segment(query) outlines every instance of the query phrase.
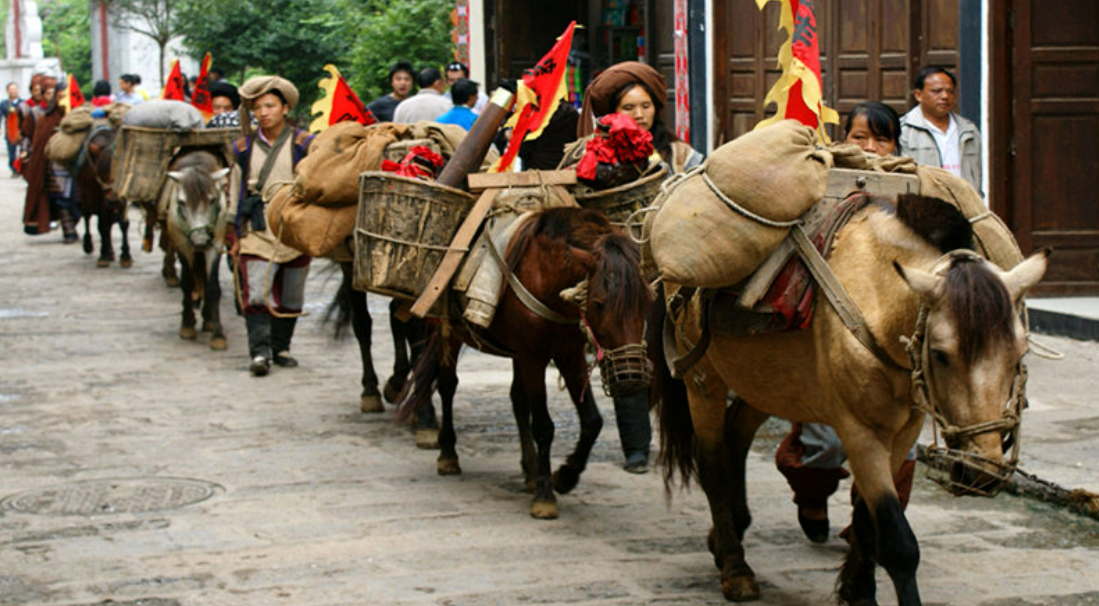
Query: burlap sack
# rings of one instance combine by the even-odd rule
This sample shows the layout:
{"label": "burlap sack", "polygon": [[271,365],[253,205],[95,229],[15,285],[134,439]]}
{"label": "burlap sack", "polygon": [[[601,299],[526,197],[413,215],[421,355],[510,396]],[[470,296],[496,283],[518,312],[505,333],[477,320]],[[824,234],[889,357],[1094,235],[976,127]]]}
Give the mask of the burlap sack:
{"label": "burlap sack", "polygon": [[351,234],[355,225],[357,205],[330,207],[305,203],[292,184],[284,184],[274,195],[266,205],[265,216],[272,232],[283,244],[315,257],[324,256],[339,248]]}
{"label": "burlap sack", "polygon": [[700,169],[686,174],[662,196],[660,209],[651,215],[651,253],[660,275],[670,281],[688,286],[717,287],[732,285],[751,273],[781,241],[788,232],[788,227],[768,226],[731,207],[730,202],[766,220],[778,222],[793,221],[825,196],[832,156],[829,152],[817,147],[813,130],[795,121],[787,120],[766,128],[748,133],[714,151]]}
{"label": "burlap sack", "polygon": [[385,123],[364,127],[360,123],[347,121],[330,126],[315,137],[310,145],[308,154],[299,163],[296,169],[297,176],[295,187],[299,196],[313,204],[336,207],[357,205],[359,198],[358,186],[360,173],[380,169],[385,147],[403,137],[407,131],[407,126]]}
{"label": "burlap sack", "polygon": [[87,130],[70,134],[62,132],[57,132],[52,135],[47,142],[45,152],[48,159],[54,162],[65,165],[70,165],[75,161],[81,150],[85,139],[88,134]]}
{"label": "burlap sack", "polygon": [[920,181],[920,195],[939,198],[957,207],[971,221],[978,252],[1004,270],[1009,270],[1022,261],[1024,257],[1012,233],[999,217],[989,210],[980,196],[965,180],[949,172],[936,167],[920,166],[917,170],[917,175]]}
{"label": "burlap sack", "polygon": [[67,113],[62,119],[59,125],[59,130],[63,133],[69,134],[86,132],[91,129],[93,125],[92,110],[87,107],[78,107]]}

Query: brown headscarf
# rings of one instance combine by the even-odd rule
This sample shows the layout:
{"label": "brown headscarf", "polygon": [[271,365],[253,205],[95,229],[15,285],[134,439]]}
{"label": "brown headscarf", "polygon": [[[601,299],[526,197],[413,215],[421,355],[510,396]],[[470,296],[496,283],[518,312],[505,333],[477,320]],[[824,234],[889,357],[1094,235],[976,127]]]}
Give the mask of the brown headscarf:
{"label": "brown headscarf", "polygon": [[285,100],[291,108],[295,107],[299,100],[299,91],[291,82],[278,76],[258,76],[248,80],[237,90],[242,101],[239,111],[240,117],[240,123],[244,134],[251,134],[251,110],[254,100],[264,95],[277,91]]}
{"label": "brown headscarf", "polygon": [[584,94],[584,98],[577,130],[578,137],[585,137],[593,132],[595,119],[615,111],[616,97],[619,91],[628,84],[639,84],[645,87],[652,98],[657,115],[661,114],[664,104],[667,87],[665,76],[655,69],[643,63],[630,61],[616,64],[606,69],[590,82]]}

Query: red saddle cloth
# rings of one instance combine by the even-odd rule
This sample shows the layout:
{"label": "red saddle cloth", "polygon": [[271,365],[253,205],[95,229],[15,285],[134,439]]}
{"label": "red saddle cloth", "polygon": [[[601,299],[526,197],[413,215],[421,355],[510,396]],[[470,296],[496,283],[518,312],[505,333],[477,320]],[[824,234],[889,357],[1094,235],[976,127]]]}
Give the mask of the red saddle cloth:
{"label": "red saddle cloth", "polygon": [[[718,312],[712,324],[718,332],[741,334],[757,334],[807,329],[811,323],[815,306],[816,283],[805,264],[795,253],[778,274],[761,300],[751,310],[735,309],[733,305],[721,304],[715,305],[713,309]],[[818,228],[808,235],[815,246],[825,259],[829,257],[836,234],[856,212],[867,205],[871,198],[862,192],[850,196],[836,206]],[[737,286],[721,293],[720,298],[739,296],[740,292]]]}

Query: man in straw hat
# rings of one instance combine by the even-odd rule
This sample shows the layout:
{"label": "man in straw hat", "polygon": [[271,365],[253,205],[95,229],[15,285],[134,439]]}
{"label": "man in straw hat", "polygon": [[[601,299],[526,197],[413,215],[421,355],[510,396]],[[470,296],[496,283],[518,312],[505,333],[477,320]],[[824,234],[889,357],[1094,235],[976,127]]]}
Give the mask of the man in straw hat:
{"label": "man in straw hat", "polygon": [[[283,367],[297,367],[297,362],[289,352],[296,321],[301,312],[310,257],[279,242],[264,221],[263,204],[276,183],[292,181],[295,166],[306,153],[311,136],[288,123],[287,115],[299,100],[299,92],[293,84],[277,75],[251,78],[240,87],[240,122],[245,135],[233,144],[236,160],[233,170],[229,219],[236,227],[229,229],[227,239],[234,262],[239,299],[246,322],[251,362],[249,368],[254,376],[266,376],[272,362]],[[251,118],[254,114],[258,128],[253,130]]]}

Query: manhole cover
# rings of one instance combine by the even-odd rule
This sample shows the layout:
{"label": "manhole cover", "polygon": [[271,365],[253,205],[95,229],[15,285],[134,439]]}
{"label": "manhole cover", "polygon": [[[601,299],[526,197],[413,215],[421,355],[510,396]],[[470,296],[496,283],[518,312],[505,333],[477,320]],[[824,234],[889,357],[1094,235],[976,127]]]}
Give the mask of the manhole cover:
{"label": "manhole cover", "polygon": [[45,515],[100,515],[116,513],[136,513],[174,509],[206,500],[222,488],[216,484],[199,480],[180,478],[131,478],[95,480],[33,490],[6,497],[0,504],[3,508],[20,512]]}

